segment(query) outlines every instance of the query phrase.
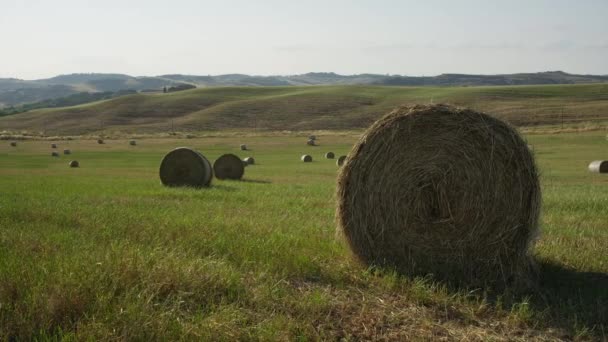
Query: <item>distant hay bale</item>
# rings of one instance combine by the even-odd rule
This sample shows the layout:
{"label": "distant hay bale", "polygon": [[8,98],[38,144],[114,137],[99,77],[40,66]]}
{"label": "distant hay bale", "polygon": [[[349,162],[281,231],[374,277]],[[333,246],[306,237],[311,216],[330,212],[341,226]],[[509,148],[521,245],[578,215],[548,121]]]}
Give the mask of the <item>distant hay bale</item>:
{"label": "distant hay bale", "polygon": [[70,160],[69,167],[74,168],[78,168],[79,166],[79,162],[75,160],[72,160],[71,162]]}
{"label": "distant hay bale", "polygon": [[497,119],[475,111],[442,105],[400,107],[374,123],[351,150],[339,176],[337,190],[337,213],[338,229],[344,236],[357,258],[365,264],[394,267],[400,273],[411,275],[432,275],[438,279],[461,285],[498,286],[528,284],[534,273],[534,263],[528,249],[537,235],[541,196],[537,170],[534,159],[525,142],[514,129]]}
{"label": "distant hay bale", "polygon": [[246,158],[242,160],[247,163],[248,165],[252,165],[255,164],[255,159],[252,157],[246,157]]}
{"label": "distant hay bale", "polygon": [[71,150],[69,149],[64,149],[63,152],[64,155],[69,155],[71,154]]}
{"label": "distant hay bale", "polygon": [[137,145],[136,141],[134,140],[130,140],[129,143],[132,147],[133,146]]}
{"label": "distant hay bale", "polygon": [[315,140],[310,139],[307,141],[307,145],[312,146],[316,146]]}
{"label": "distant hay bale", "polygon": [[58,157],[60,156],[58,152],[54,151],[51,153],[52,158],[53,157]]}
{"label": "distant hay bale", "polygon": [[589,171],[595,173],[608,173],[608,160],[597,160],[591,162],[588,167]]}
{"label": "distant hay bale", "polygon": [[247,145],[243,144],[240,145],[240,150],[245,151],[247,150]]}
{"label": "distant hay bale", "polygon": [[181,147],[173,150],[164,156],[161,162],[159,173],[162,185],[174,187],[178,186],[205,187],[210,185],[213,175],[213,170],[210,163],[201,153],[186,147]]}
{"label": "distant hay bale", "polygon": [[99,144],[104,144],[104,140],[102,139],[98,139],[97,142]]}
{"label": "distant hay bale", "polygon": [[244,173],[244,169],[243,162],[239,157],[233,154],[225,154],[221,156],[214,162],[213,167],[214,175],[219,179],[230,179],[237,180],[241,179]]}
{"label": "distant hay bale", "polygon": [[57,145],[55,144],[51,144],[51,148],[56,149],[57,147]]}
{"label": "distant hay bale", "polygon": [[187,134],[186,137],[187,139],[191,139],[195,137],[195,136],[191,134]]}
{"label": "distant hay bale", "polygon": [[328,159],[334,159],[335,156],[333,152],[328,152],[325,154],[325,158]]}
{"label": "distant hay bale", "polygon": [[14,141],[10,143],[10,146],[15,147],[17,146],[17,142]]}
{"label": "distant hay bale", "polygon": [[301,160],[304,162],[312,162],[312,156],[308,155],[307,156],[306,154],[301,156]]}
{"label": "distant hay bale", "polygon": [[344,155],[343,155],[339,157],[338,158],[336,162],[337,167],[338,166],[342,166],[346,160],[346,156]]}

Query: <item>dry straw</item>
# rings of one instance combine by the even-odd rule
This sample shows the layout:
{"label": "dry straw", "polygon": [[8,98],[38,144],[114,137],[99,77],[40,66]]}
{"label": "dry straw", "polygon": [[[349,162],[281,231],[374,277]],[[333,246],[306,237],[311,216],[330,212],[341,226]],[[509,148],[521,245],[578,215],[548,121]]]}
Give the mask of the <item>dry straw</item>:
{"label": "dry straw", "polygon": [[608,173],[608,160],[597,160],[591,162],[588,167],[589,171],[595,173]]}
{"label": "dry straw", "polygon": [[307,156],[306,154],[301,156],[301,160],[304,162],[312,162],[312,156],[308,155]]}
{"label": "dry straw", "polygon": [[499,120],[478,112],[441,105],[400,107],[374,123],[353,148],[339,175],[337,191],[337,216],[339,231],[344,235],[355,255],[365,264],[394,267],[400,273],[411,275],[430,275],[453,284],[472,286],[497,286],[529,284],[534,274],[534,263],[528,250],[537,235],[541,195],[535,162],[525,142],[515,130]]}
{"label": "dry straw", "polygon": [[72,160],[71,162],[70,160],[69,167],[74,168],[78,168],[79,166],[79,162],[75,160]]}
{"label": "dry straw", "polygon": [[242,160],[237,156],[233,154],[224,154],[215,161],[213,165],[213,169],[215,176],[219,179],[227,179],[240,180],[244,173],[244,164]]}
{"label": "dry straw", "polygon": [[208,160],[200,153],[189,148],[183,147],[179,147],[170,152],[162,159],[159,171],[161,183],[167,186],[181,186],[202,187],[210,185],[213,175],[212,167]]}
{"label": "dry straw", "polygon": [[346,160],[346,156],[344,155],[343,155],[339,157],[338,158],[336,162],[337,167],[338,166],[342,166]]}
{"label": "dry straw", "polygon": [[328,152],[325,154],[325,158],[328,159],[334,159],[335,156],[333,152]]}

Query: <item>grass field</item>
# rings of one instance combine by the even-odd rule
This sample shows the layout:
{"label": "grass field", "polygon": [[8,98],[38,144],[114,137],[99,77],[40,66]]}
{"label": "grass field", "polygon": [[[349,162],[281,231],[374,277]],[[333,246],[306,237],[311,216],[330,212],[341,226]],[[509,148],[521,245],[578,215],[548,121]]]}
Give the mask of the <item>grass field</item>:
{"label": "grass field", "polygon": [[[539,290],[523,294],[486,292],[474,289],[452,289],[428,279],[400,277],[389,270],[367,269],[353,261],[347,247],[336,237],[334,220],[336,161],[321,158],[327,150],[346,155],[357,136],[332,134],[319,137],[320,147],[305,146],[305,138],[292,136],[214,137],[191,139],[145,139],[130,147],[127,140],[107,140],[105,145],[97,145],[95,140],[60,141],[58,149],[71,148],[74,155],[51,158],[50,141],[23,141],[14,149],[5,141],[0,144],[0,339],[116,339],[297,340],[436,339],[503,340],[608,339],[608,175],[589,174],[586,167],[592,159],[608,159],[605,131],[574,134],[528,135],[542,172],[543,204],[541,235],[535,251],[542,269]],[[199,190],[161,187],[157,169],[164,153],[177,146],[194,146],[211,160],[228,151],[243,157],[252,155],[257,164],[246,168],[244,181],[213,181],[212,188]],[[303,152],[314,156],[312,164],[299,161]],[[71,170],[67,165],[72,158],[81,162],[81,168]],[[238,151],[240,143],[246,143],[253,151]]]}

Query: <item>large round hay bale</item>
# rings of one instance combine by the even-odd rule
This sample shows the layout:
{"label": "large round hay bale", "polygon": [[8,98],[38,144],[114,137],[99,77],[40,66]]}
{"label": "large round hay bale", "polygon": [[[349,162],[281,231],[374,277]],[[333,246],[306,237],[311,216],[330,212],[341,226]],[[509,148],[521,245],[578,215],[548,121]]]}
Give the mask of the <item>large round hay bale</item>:
{"label": "large round hay bale", "polygon": [[339,157],[338,158],[336,162],[337,167],[338,166],[342,166],[346,160],[346,156],[344,155],[343,155]]}
{"label": "large round hay bale", "polygon": [[315,140],[310,139],[307,141],[307,145],[312,146],[316,146]]}
{"label": "large round hay bale", "polygon": [[137,145],[137,142],[134,140],[130,140],[129,143],[132,147],[133,146]]}
{"label": "large round hay bale", "polygon": [[58,157],[60,156],[58,152],[54,151],[51,153],[52,158],[53,157]]}
{"label": "large round hay bale", "polygon": [[308,155],[307,156],[306,154],[301,156],[301,160],[304,162],[312,162],[312,156]]}
{"label": "large round hay bale", "polygon": [[219,179],[231,179],[236,180],[241,179],[244,173],[244,169],[243,162],[239,157],[233,154],[225,154],[221,156],[214,162],[213,167],[214,175]]}
{"label": "large round hay bale", "polygon": [[79,166],[79,162],[75,160],[73,160],[69,162],[69,167],[74,168],[78,168]]}
{"label": "large round hay bale", "polygon": [[392,267],[405,275],[432,275],[437,279],[468,286],[501,286],[509,284],[526,284],[533,272],[534,264],[529,252],[529,247],[537,235],[541,198],[537,169],[532,155],[525,142],[514,129],[497,119],[475,111],[442,105],[429,105],[398,108],[374,123],[365,133],[351,151],[339,175],[337,191],[337,210],[338,230],[342,232],[355,255],[366,264]]}
{"label": "large round hay bale", "polygon": [[608,160],[595,160],[597,161],[593,161],[589,164],[588,168],[590,172],[599,173],[608,173]]}
{"label": "large round hay bale", "polygon": [[175,149],[164,156],[161,162],[159,173],[162,184],[168,186],[183,186],[200,187],[209,186],[213,176],[213,171],[210,163],[202,154],[189,148],[183,147]]}
{"label": "large round hay bale", "polygon": [[14,141],[10,143],[10,146],[15,147],[17,146],[17,142]]}
{"label": "large round hay bale", "polygon": [[242,160],[248,164],[248,165],[252,165],[255,164],[255,159],[252,157],[247,157]]}
{"label": "large round hay bale", "polygon": [[333,152],[328,152],[325,154],[325,158],[328,159],[334,159],[335,156]]}
{"label": "large round hay bale", "polygon": [[52,145],[51,143],[51,147],[52,149],[56,149],[57,147],[57,145],[53,143]]}
{"label": "large round hay bale", "polygon": [[64,149],[63,152],[64,155],[69,155],[71,154],[71,150],[69,149]]}
{"label": "large round hay bale", "polygon": [[104,140],[102,139],[98,139],[97,142],[99,144],[104,144]]}
{"label": "large round hay bale", "polygon": [[245,151],[247,150],[247,145],[243,144],[240,145],[240,150]]}

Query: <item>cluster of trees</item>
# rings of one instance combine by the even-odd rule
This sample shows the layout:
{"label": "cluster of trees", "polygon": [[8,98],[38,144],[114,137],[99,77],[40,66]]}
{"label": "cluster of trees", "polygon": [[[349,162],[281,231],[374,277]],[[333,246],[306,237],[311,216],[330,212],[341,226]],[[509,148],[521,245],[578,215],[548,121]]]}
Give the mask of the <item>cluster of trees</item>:
{"label": "cluster of trees", "polygon": [[163,89],[163,93],[173,92],[187,90],[196,88],[196,86],[189,84],[179,84],[179,85],[168,87],[170,88],[164,87]]}

